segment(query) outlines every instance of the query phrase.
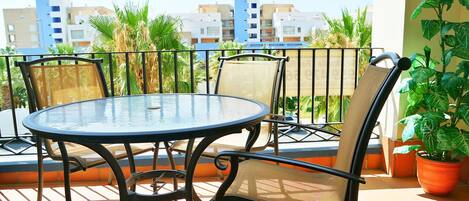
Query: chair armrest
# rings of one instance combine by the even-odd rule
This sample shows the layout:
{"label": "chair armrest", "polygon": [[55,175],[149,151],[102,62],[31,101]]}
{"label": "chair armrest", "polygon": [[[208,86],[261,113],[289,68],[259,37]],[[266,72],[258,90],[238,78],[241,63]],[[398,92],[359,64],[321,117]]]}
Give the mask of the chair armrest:
{"label": "chair armrest", "polygon": [[267,161],[276,162],[296,166],[325,173],[355,181],[365,184],[364,178],[339,170],[323,166],[309,163],[296,160],[284,157],[270,155],[254,153],[235,151],[223,151],[215,158],[216,164],[219,169],[223,169],[218,162],[220,157],[230,157],[231,159],[240,157],[248,159],[266,160]]}
{"label": "chair armrest", "polygon": [[[277,120],[280,119],[284,119],[284,117],[280,115],[275,115],[274,118],[266,119],[262,120],[265,122],[275,123],[280,124],[284,124],[292,126],[303,127],[301,128],[306,128],[322,132],[335,136],[340,137],[340,134],[338,133],[332,132],[328,130],[312,126],[298,123],[281,120]],[[271,113],[270,115],[272,115]]]}

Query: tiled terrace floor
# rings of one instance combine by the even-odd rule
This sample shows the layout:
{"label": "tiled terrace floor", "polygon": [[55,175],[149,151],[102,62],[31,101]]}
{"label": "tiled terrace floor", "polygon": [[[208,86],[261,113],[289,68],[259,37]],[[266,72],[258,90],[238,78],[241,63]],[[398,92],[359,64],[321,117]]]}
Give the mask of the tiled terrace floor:
{"label": "tiled terrace floor", "polygon": [[[372,201],[396,200],[407,201],[430,200],[469,200],[469,185],[465,184],[461,184],[454,192],[447,197],[437,197],[425,194],[418,184],[416,178],[392,178],[380,171],[366,171],[364,177],[366,176],[367,184],[361,186],[359,200]],[[102,183],[73,183],[72,197],[74,201],[79,200],[95,201],[100,200],[118,200],[118,191],[116,186],[106,185]],[[31,201],[36,200],[36,189],[31,185],[20,185],[16,186],[0,186],[0,201]],[[221,182],[215,178],[204,178],[195,183],[195,188],[202,200],[208,200],[213,196]],[[49,201],[55,201],[64,200],[63,193],[63,189],[60,184],[47,184],[48,188],[44,190],[44,200]],[[137,192],[151,192],[151,188],[149,184],[142,184],[137,187]],[[169,184],[161,191],[167,191],[172,188]]]}

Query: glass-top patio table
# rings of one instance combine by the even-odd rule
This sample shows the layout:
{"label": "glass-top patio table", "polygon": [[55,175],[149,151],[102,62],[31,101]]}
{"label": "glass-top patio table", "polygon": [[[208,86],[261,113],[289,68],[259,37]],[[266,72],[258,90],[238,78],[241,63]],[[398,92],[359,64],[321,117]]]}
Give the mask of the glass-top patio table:
{"label": "glass-top patio table", "polygon": [[[158,175],[158,170],[145,173],[138,173],[133,175],[126,181],[133,181],[127,184],[122,171],[117,162],[109,151],[100,144],[119,143],[132,143],[155,142],[197,138],[203,138],[192,154],[186,171],[162,170],[160,171],[172,171],[173,175],[178,174],[185,174],[185,187],[181,188],[170,194],[152,195],[160,196],[161,200],[180,198],[185,198],[190,201],[193,197],[192,180],[197,162],[205,148],[212,142],[221,137],[229,134],[239,132],[245,128],[252,128],[259,124],[269,111],[268,107],[261,103],[246,99],[228,96],[193,94],[156,94],[150,95],[126,96],[84,101],[53,107],[35,112],[28,116],[23,122],[24,126],[31,130],[34,135],[54,140],[72,142],[88,147],[104,158],[111,168],[116,178],[120,196],[120,200],[131,200],[148,199],[150,195],[140,195],[128,189],[128,185],[132,185],[136,180]],[[64,171],[69,172],[67,154],[65,150],[62,154],[64,161]],[[70,200],[70,185],[66,183],[66,199]]]}

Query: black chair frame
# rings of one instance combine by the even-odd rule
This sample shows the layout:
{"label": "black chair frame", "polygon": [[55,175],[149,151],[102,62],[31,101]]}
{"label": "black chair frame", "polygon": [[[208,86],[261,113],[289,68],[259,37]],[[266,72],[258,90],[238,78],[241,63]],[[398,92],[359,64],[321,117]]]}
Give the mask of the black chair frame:
{"label": "black chair frame", "polygon": [[[355,146],[350,172],[347,172],[319,165],[304,162],[288,158],[263,154],[259,154],[234,151],[226,151],[219,154],[215,159],[215,164],[218,169],[226,170],[227,166],[222,164],[219,159],[229,157],[231,170],[228,176],[216,194],[215,200],[230,200],[236,198],[230,197],[224,197],[226,192],[235,179],[238,171],[239,163],[242,160],[255,159],[287,164],[321,172],[344,178],[348,180],[347,189],[345,197],[345,201],[353,201],[358,200],[359,183],[365,183],[365,179],[361,177],[362,166],[372,132],[374,128],[379,115],[385,103],[387,98],[392,90],[402,71],[409,69],[411,65],[411,60],[405,57],[400,58],[396,53],[386,52],[379,56],[371,59],[371,64],[375,65],[385,60],[391,60],[394,65],[379,90],[377,95],[374,99],[359,134],[357,142]],[[276,120],[269,120],[267,121],[296,126],[303,126],[298,124]]]}

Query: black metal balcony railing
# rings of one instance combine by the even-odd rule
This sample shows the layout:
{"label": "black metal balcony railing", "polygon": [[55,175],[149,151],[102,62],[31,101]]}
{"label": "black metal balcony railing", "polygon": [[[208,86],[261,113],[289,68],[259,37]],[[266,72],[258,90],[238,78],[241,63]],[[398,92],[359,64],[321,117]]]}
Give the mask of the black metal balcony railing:
{"label": "black metal balcony railing", "polygon": [[[355,88],[360,75],[361,65],[366,64],[370,56],[382,52],[383,48],[301,48],[299,49],[228,49],[206,50],[169,50],[155,51],[121,52],[61,54],[91,58],[104,58],[103,68],[111,96],[128,95],[134,94],[131,84],[131,69],[135,64],[140,69],[143,76],[143,86],[138,93],[166,93],[170,92],[213,93],[214,82],[212,78],[217,64],[216,57],[249,52],[260,52],[277,55],[290,56],[283,81],[280,111],[294,121],[335,129],[335,124],[340,126],[347,108],[347,101],[348,91]],[[27,103],[20,103],[28,99],[20,97],[25,95],[22,80],[18,78],[19,69],[14,66],[14,60],[20,60],[24,61],[51,56],[60,56],[56,54],[43,54],[41,55],[8,55],[0,56],[0,65],[4,64],[4,72],[0,72],[4,80],[0,80],[1,94],[3,108],[0,108],[0,113],[4,115],[10,111],[11,115],[8,119],[2,116],[1,122],[9,121],[13,132],[0,128],[0,155],[10,155],[34,153],[34,138],[25,130],[20,130],[22,118],[18,116],[19,112],[24,113]],[[280,141],[286,143],[328,141],[338,140],[336,136],[325,136],[310,130],[299,131],[294,128],[280,128]],[[157,87],[149,86],[149,79],[153,76],[157,76]],[[158,74],[152,75],[147,72],[151,65],[158,69]],[[156,60],[152,63],[147,59],[153,56]],[[338,111],[336,115],[331,115],[332,110]],[[320,65],[321,61],[324,65]]]}

